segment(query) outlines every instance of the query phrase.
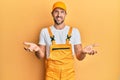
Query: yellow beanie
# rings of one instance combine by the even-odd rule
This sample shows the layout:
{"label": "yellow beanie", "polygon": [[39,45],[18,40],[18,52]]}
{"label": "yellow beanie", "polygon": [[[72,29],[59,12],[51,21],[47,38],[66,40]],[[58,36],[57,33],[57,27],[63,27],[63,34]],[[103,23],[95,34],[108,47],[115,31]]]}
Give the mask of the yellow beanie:
{"label": "yellow beanie", "polygon": [[56,8],[61,8],[65,10],[66,12],[66,5],[62,2],[59,1],[59,2],[54,3],[53,6],[52,11]]}

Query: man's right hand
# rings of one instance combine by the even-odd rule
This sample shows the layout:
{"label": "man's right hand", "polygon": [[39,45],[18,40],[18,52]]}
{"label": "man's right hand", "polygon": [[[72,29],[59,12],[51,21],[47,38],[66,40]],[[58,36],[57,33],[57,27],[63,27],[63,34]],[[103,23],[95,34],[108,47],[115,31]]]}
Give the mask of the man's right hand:
{"label": "man's right hand", "polygon": [[26,42],[24,42],[25,47],[24,48],[26,51],[35,52],[33,51],[38,52],[40,49],[40,47],[34,43]]}

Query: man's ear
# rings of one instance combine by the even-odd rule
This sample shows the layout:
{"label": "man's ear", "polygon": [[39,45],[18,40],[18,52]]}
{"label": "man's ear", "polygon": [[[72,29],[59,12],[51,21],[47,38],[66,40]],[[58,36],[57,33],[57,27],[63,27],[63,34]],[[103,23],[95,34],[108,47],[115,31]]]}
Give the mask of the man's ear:
{"label": "man's ear", "polygon": [[52,17],[53,15],[53,10],[51,13]]}
{"label": "man's ear", "polygon": [[65,11],[66,16],[67,14],[67,12]]}

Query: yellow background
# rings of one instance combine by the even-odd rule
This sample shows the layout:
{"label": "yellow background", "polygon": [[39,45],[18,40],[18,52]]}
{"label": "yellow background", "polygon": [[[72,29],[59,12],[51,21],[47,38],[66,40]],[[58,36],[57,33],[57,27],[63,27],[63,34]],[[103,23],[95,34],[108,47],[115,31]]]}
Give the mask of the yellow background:
{"label": "yellow background", "polygon": [[[99,47],[94,48],[99,51],[97,55],[91,56],[87,55],[87,57],[82,61],[80,61],[76,60],[76,74],[77,80],[120,80],[120,49],[119,51],[120,45],[120,7],[119,0],[63,0],[66,4],[67,6],[68,14],[66,17],[66,24],[79,28],[81,34],[83,46],[94,43],[98,43]],[[53,22],[51,15],[51,8],[53,3],[57,1],[58,0],[1,0],[0,3],[0,80],[42,80],[44,76],[44,70],[41,68],[45,67],[42,64],[44,60],[40,60],[35,57],[35,55],[25,51],[23,48],[23,42],[26,41],[38,43],[40,30],[44,27],[50,26]]]}

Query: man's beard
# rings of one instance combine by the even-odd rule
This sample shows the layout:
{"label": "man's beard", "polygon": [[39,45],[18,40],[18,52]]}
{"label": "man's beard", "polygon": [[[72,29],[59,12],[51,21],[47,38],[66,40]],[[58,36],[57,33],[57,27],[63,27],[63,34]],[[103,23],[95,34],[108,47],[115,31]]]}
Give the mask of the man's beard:
{"label": "man's beard", "polygon": [[59,25],[63,23],[65,21],[63,20],[60,22],[56,22],[58,21],[54,19],[55,24]]}
{"label": "man's beard", "polygon": [[[63,23],[65,21],[63,20],[60,22],[58,22],[55,18],[54,20],[55,24],[59,25]],[[59,18],[59,16],[56,17]],[[61,18],[61,17],[60,16],[60,18]]]}

